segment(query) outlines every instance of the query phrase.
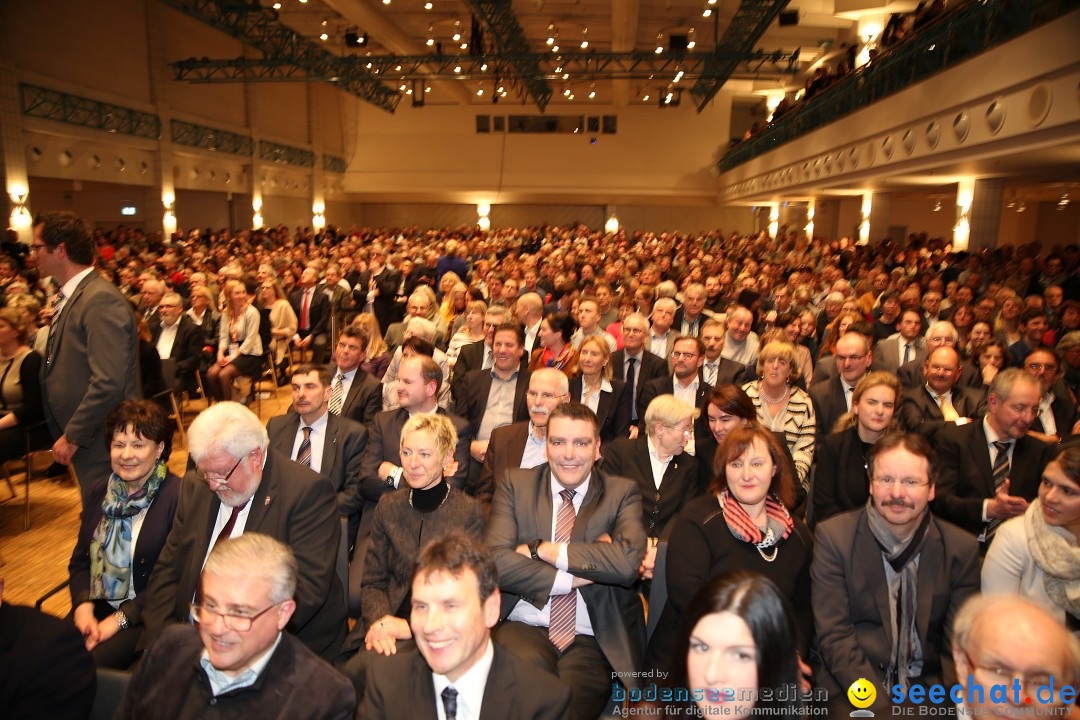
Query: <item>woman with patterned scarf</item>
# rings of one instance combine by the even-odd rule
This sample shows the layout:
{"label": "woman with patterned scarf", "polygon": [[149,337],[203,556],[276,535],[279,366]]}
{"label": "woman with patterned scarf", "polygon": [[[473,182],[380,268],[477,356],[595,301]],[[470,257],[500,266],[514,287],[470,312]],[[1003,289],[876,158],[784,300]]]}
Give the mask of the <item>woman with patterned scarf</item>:
{"label": "woman with patterned scarf", "polygon": [[667,671],[672,670],[674,643],[688,602],[702,586],[714,576],[738,570],[752,571],[773,581],[794,609],[797,634],[796,645],[802,658],[807,658],[813,633],[809,573],[812,551],[812,536],[802,521],[787,511],[794,495],[794,481],[782,447],[772,432],[759,426],[742,426],[730,431],[717,449],[713,465],[715,475],[709,492],[686,504],[680,516],[674,521],[668,545],[666,575],[668,598],[648,647],[647,667]]}
{"label": "woman with patterned scarf", "polygon": [[1044,607],[1075,633],[1080,633],[1080,511],[1080,447],[1071,446],[1062,448],[1044,470],[1037,497],[1023,514],[1006,521],[998,527],[983,564],[981,579],[983,593],[1014,593],[1022,595]]}
{"label": "woman with patterned scarf", "polygon": [[165,449],[171,438],[171,424],[160,406],[149,400],[124,401],[109,414],[104,429],[110,450],[112,473],[91,490],[83,509],[78,540],[69,563],[70,588],[74,621],[99,667],[126,668],[134,661],[135,649],[143,628],[140,617],[149,578],[172,526],[181,480],[167,471]]}

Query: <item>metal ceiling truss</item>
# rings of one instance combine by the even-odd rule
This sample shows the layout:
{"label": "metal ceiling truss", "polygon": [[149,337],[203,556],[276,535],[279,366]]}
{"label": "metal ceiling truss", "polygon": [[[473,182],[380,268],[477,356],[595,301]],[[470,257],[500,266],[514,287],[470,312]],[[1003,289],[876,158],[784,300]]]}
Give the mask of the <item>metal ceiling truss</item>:
{"label": "metal ceiling truss", "polygon": [[78,96],[22,82],[19,87],[21,98],[21,110],[26,115],[104,131],[157,140],[161,134],[162,123],[158,115]]}
{"label": "metal ceiling truss", "polygon": [[702,111],[736,70],[740,62],[739,58],[752,55],[754,46],[789,0],[741,0],[739,7],[718,43],[716,51],[706,64],[706,71],[693,86],[691,94],[697,103],[698,112]]}
{"label": "metal ceiling truss", "polygon": [[332,82],[338,87],[392,113],[401,99],[401,94],[377,81],[361,64],[334,71],[336,57],[326,50],[303,36],[278,22],[277,12],[262,8],[258,4],[235,0],[161,0],[162,2],[219,30],[261,52],[268,61],[287,64],[309,79],[318,79]]}
{"label": "metal ceiling truss", "polygon": [[523,55],[460,56],[456,55],[376,56],[336,58],[329,77],[312,77],[302,72],[293,64],[283,61],[238,59],[230,60],[186,60],[174,64],[176,79],[202,83],[245,81],[302,81],[325,80],[349,71],[349,66],[359,64],[363,70],[388,81],[445,80],[490,80],[510,83],[511,79],[500,74],[499,67],[529,63],[538,74],[535,79],[554,82],[573,82],[620,79],[669,82],[679,71],[687,81],[702,77],[711,61],[717,57],[734,64],[736,75],[753,77],[766,71],[770,74],[797,74],[798,50],[790,53],[778,50],[770,53],[759,51],[744,55],[732,51],[711,53],[658,54],[644,51],[622,53],[602,52],[563,53],[527,53]]}
{"label": "metal ceiling truss", "polygon": [[553,93],[541,71],[539,56],[529,52],[530,46],[523,30],[514,13],[511,0],[466,0],[476,16],[485,24],[499,52],[495,62],[501,77],[506,81],[517,80],[543,113]]}

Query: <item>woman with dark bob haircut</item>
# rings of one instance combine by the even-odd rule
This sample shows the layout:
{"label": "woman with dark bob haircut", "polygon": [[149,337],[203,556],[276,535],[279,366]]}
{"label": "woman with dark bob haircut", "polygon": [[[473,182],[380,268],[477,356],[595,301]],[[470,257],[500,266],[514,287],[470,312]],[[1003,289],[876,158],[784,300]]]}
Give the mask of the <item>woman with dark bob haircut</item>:
{"label": "woman with dark bob haircut", "polygon": [[570,378],[577,373],[577,352],[571,344],[571,339],[576,329],[576,322],[569,314],[561,312],[551,312],[543,318],[538,333],[539,347],[533,350],[528,368],[531,372],[544,367],[550,367],[561,370]]}
{"label": "woman with dark bob haircut", "polygon": [[171,440],[172,426],[161,407],[151,400],[123,401],[107,417],[104,428],[112,466],[110,477],[100,479],[89,493],[83,507],[78,540],[68,565],[74,622],[84,638],[86,648],[92,652],[96,666],[125,669],[133,662],[137,643],[143,631],[141,617],[148,581],[172,526],[181,480],[166,470],[167,446]]}
{"label": "woman with dark bob haircut", "polygon": [[668,598],[649,643],[646,666],[666,671],[674,670],[679,657],[673,651],[680,624],[688,610],[687,601],[713,577],[739,569],[758,573],[772,580],[794,607],[796,620],[795,647],[807,658],[813,631],[809,569],[812,552],[812,536],[803,522],[787,509],[794,498],[794,481],[781,445],[772,432],[759,426],[747,425],[730,431],[715,453],[714,480],[709,492],[689,502],[673,523],[668,545],[666,576]]}
{"label": "woman with dark bob haircut", "polygon": [[770,717],[795,718],[801,705],[799,661],[794,639],[797,633],[791,610],[780,588],[768,578],[751,572],[739,571],[712,578],[693,596],[674,648],[678,661],[669,680],[674,696],[670,709],[684,711],[696,706],[697,714],[709,715],[727,713],[736,720],[757,715]]}

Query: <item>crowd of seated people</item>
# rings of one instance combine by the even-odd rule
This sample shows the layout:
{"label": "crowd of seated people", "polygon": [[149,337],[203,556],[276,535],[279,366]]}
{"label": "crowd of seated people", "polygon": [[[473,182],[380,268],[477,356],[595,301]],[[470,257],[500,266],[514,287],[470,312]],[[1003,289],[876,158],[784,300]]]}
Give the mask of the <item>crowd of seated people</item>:
{"label": "crowd of seated people", "polygon": [[[603,233],[581,227],[516,229],[268,230],[177,235],[169,244],[136,230],[98,231],[95,269],[127,297],[159,360],[176,363],[178,392],[197,371],[209,397],[188,431],[188,476],[182,481],[165,471],[172,431],[156,402],[125,401],[104,422],[112,473],[89,479],[71,572],[72,629],[100,667],[128,667],[138,657],[161,664],[167,647],[208,657],[192,661],[208,681],[175,702],[178,713],[221,696],[258,703],[260,673],[280,674],[276,652],[287,652],[365,718],[393,712],[393,693],[431,693],[445,716],[478,716],[486,673],[495,673],[490,650],[563,689],[550,717],[596,717],[658,676],[699,687],[740,687],[701,664],[715,638],[742,633],[779,661],[758,687],[788,679],[812,690],[803,700],[841,708],[849,685],[862,678],[878,689],[876,709],[886,709],[891,686],[954,681],[984,633],[962,637],[953,620],[980,593],[1009,593],[1038,622],[1061,630],[1065,658],[1048,659],[1080,681],[1080,607],[1075,601],[1076,537],[1080,537],[1080,412],[1080,247],[1009,246],[967,254],[921,235],[867,246],[795,234]],[[34,373],[20,372],[53,326],[24,309],[52,306],[57,285],[42,280],[32,253],[0,260],[0,349],[11,369],[0,384],[11,430],[36,419]],[[260,372],[267,362],[284,367],[291,410],[269,420],[230,400],[239,379]],[[238,603],[217,579],[246,573],[267,602]],[[464,566],[442,559],[415,576],[412,561],[453,537]],[[275,539],[231,556],[228,542],[251,533]],[[432,680],[409,687],[393,668],[429,668]],[[248,561],[265,555],[287,582],[271,582]],[[146,707],[149,690],[132,683],[125,707]],[[469,602],[438,598],[468,578]],[[450,657],[482,670],[480,681],[449,666]],[[770,629],[742,602],[768,605]],[[500,691],[530,696],[529,680]],[[473,630],[456,625],[468,604]],[[194,618],[198,634],[176,629]]]}

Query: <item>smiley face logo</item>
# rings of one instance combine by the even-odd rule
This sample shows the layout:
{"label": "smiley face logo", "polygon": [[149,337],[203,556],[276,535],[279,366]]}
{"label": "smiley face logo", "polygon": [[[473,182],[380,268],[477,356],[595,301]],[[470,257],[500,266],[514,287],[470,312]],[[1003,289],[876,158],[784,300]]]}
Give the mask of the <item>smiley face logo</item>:
{"label": "smiley face logo", "polygon": [[873,684],[865,678],[860,678],[849,686],[847,694],[849,700],[854,707],[862,709],[866,708],[872,705],[876,698],[876,690]]}

